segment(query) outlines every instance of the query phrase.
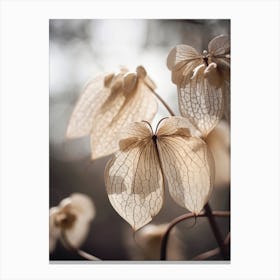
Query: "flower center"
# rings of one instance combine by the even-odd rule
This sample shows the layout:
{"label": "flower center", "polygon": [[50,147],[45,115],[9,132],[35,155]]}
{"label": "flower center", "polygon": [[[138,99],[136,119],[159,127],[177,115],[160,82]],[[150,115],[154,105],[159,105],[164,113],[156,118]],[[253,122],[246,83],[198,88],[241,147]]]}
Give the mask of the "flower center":
{"label": "flower center", "polygon": [[55,222],[56,226],[57,226],[63,229],[69,229],[73,227],[74,223],[76,220],[76,215],[74,214],[70,211],[62,211],[58,213],[57,214],[55,218]]}

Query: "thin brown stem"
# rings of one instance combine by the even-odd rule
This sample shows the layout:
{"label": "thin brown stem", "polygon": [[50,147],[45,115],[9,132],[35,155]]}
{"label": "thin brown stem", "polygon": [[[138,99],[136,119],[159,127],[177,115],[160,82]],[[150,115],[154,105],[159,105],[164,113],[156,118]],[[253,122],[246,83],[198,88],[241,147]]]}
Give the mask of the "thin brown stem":
{"label": "thin brown stem", "polygon": [[[192,259],[194,260],[204,260],[214,256],[220,253],[220,247],[216,247],[218,248],[213,249],[198,255],[197,256]],[[229,232],[224,242],[224,243],[226,247],[229,243],[230,241],[230,234]]]}
{"label": "thin brown stem", "polygon": [[82,257],[87,260],[94,261],[101,261],[101,259],[97,258],[97,257],[86,252],[78,248],[77,248],[70,243],[64,231],[61,232],[61,237],[62,241],[69,250],[71,250],[75,252]]}
{"label": "thin brown stem", "polygon": [[150,88],[150,89],[157,98],[167,110],[171,116],[175,116],[175,114],[169,106],[161,97],[154,89]]}
{"label": "thin brown stem", "polygon": [[213,233],[220,249],[221,254],[224,260],[228,260],[229,258],[229,253],[227,249],[227,246],[225,246],[223,238],[216,221],[214,217],[210,206],[208,202],[204,207],[205,213],[207,217]]}
{"label": "thin brown stem", "polygon": [[[168,243],[169,235],[173,227],[177,225],[179,223],[183,221],[187,220],[191,218],[200,217],[205,217],[207,216],[205,212],[203,212],[197,215],[190,213],[184,214],[176,218],[172,221],[170,223],[162,239],[161,245],[160,260],[166,260],[167,251],[167,247]],[[226,217],[230,216],[230,212],[228,211],[213,211],[212,214],[213,216],[220,217]]]}

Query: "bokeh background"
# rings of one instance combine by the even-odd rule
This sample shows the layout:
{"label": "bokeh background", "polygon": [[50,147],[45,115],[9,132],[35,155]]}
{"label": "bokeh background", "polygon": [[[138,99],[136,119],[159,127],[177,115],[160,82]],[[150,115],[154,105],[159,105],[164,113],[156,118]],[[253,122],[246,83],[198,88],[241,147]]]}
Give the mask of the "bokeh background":
{"label": "bokeh background", "polygon": [[[123,65],[134,71],[138,65],[143,65],[157,86],[157,91],[177,114],[179,114],[177,100],[176,86],[171,82],[171,75],[166,66],[166,58],[171,48],[178,44],[190,44],[199,51],[207,48],[208,42],[214,37],[221,34],[230,34],[230,20],[148,20],[142,19],[132,20],[128,19],[120,20],[111,19],[99,20],[61,20],[54,19],[49,21],[50,41],[50,84],[49,113],[50,123],[49,132],[50,158],[49,162],[50,172],[50,207],[57,205],[64,198],[75,192],[86,193],[93,201],[96,208],[96,217],[92,223],[88,237],[82,246],[83,249],[105,260],[136,260],[149,259],[147,250],[151,249],[155,252],[158,248],[152,246],[145,238],[144,230],[138,233],[138,246],[132,237],[132,231],[127,223],[115,212],[110,204],[106,193],[103,176],[106,163],[110,157],[91,161],[90,142],[88,137],[77,139],[66,139],[65,135],[69,119],[80,92],[88,80],[102,72],[118,70],[119,66]],[[179,224],[170,239],[171,259],[188,260],[203,252],[218,247],[206,219],[202,218],[192,227],[194,221],[189,221]],[[230,210],[230,152],[229,125],[223,121],[220,126],[213,133],[212,139],[217,171],[217,179],[210,203],[214,210]],[[186,210],[174,203],[166,190],[166,196],[163,208],[153,220],[153,224],[167,223],[179,215],[186,213]],[[58,243],[56,249],[50,256],[50,260],[80,260],[81,258]],[[216,219],[224,237],[229,232],[230,224],[230,219]],[[169,114],[160,104],[159,110],[153,124]],[[219,255],[211,259],[221,259]],[[157,253],[152,258],[156,259]]]}

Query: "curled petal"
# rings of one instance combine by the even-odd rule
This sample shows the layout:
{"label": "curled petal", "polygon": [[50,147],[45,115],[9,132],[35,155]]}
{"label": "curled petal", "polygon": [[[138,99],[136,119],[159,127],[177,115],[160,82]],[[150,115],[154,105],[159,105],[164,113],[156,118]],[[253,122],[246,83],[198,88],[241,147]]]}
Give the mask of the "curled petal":
{"label": "curled petal", "polygon": [[193,72],[194,68],[202,64],[203,62],[202,57],[195,49],[190,46],[186,45],[178,45],[172,49],[169,54],[167,58],[167,65],[168,69],[172,71],[172,82],[175,84],[181,83],[183,80],[184,82],[189,81],[189,80],[193,74]]}
{"label": "curled petal", "polygon": [[152,141],[144,142],[143,141],[135,145],[132,142],[130,148],[123,151],[117,152],[113,159],[109,161],[105,169],[105,183],[110,202],[119,215],[129,223],[135,231],[150,222],[155,215],[160,211],[163,201],[163,179],[158,157],[155,147]]}
{"label": "curled petal", "polygon": [[164,136],[170,136],[179,135],[188,137],[193,136],[199,137],[202,136],[200,131],[195,127],[193,125],[187,118],[177,116],[175,117],[171,117],[163,119],[162,120],[159,124],[158,127],[156,134],[161,137]]}
{"label": "curled petal", "polygon": [[148,76],[143,66],[138,66],[136,73],[130,73],[124,68],[117,74],[112,73],[100,76],[92,81],[85,89],[76,105],[68,126],[67,133],[67,137],[81,137],[90,134],[91,140],[92,159],[106,156],[118,150],[118,145],[119,139],[117,136],[121,128],[132,122],[139,121],[143,119],[150,121],[152,120],[157,110],[157,103],[152,91],[156,86]]}

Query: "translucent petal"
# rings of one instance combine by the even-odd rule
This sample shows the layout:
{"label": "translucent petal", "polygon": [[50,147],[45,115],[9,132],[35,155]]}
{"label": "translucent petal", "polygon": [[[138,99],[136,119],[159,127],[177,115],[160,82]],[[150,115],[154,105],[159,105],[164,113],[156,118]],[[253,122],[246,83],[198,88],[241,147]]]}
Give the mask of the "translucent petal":
{"label": "translucent petal", "polygon": [[230,50],[230,41],[229,36],[225,35],[219,35],[211,40],[208,45],[208,47],[209,53],[215,56],[221,55],[228,54]]}
{"label": "translucent petal", "polygon": [[67,137],[81,137],[90,134],[91,138],[92,159],[94,159],[105,156],[117,151],[119,140],[117,136],[121,128],[132,122],[144,120],[151,121],[157,111],[157,103],[152,93],[155,86],[153,82],[147,75],[146,71],[143,66],[139,66],[136,73],[128,73],[127,69],[121,68],[120,73],[116,74],[112,73],[100,76],[89,83],[82,93],[82,94],[76,105],[70,120],[67,130]]}
{"label": "translucent petal", "polygon": [[144,119],[148,121],[152,120],[157,111],[157,103],[154,96],[151,91],[142,80],[138,80],[136,89],[132,92],[126,93],[122,91],[115,96],[114,101],[101,107],[94,120],[95,124],[92,129],[91,140],[92,157],[93,159],[111,154],[119,149],[119,131],[130,124],[130,123],[140,121]]}
{"label": "translucent petal", "polygon": [[183,84],[179,85],[178,84],[179,106],[180,111],[183,117],[188,118],[191,123],[201,132],[204,137],[214,128],[221,118],[223,114],[224,107],[223,94],[221,88],[217,88],[209,82],[209,79],[204,77],[203,68],[188,84],[181,83]]}
{"label": "translucent petal", "polygon": [[158,128],[156,134],[159,136],[167,136],[172,135],[172,136],[176,135],[187,136],[187,137],[194,136],[198,137],[202,136],[200,131],[195,127],[193,125],[187,118],[177,116],[175,117],[171,117],[163,119],[162,119],[158,125]]}
{"label": "translucent petal", "polygon": [[155,215],[159,212],[162,206],[164,193],[163,192],[163,179],[158,157],[154,144],[151,138],[153,134],[150,134],[150,139],[146,138],[136,144],[131,143],[131,147],[123,151],[117,152],[113,159],[109,161],[105,169],[105,183],[109,199],[113,207],[123,219],[124,219],[132,226],[134,230],[137,230],[150,222]]}
{"label": "translucent petal", "polygon": [[108,87],[104,87],[104,79],[107,78],[105,82],[108,84],[108,78],[112,78],[113,73],[110,74],[98,76],[88,83],[82,92],[76,104],[68,125],[67,132],[66,134],[68,138],[73,138],[82,137],[86,135],[90,134],[93,124],[94,116],[103,103],[108,97],[110,94],[110,90]]}
{"label": "translucent petal", "polygon": [[172,49],[169,54],[167,58],[167,66],[172,72],[172,82],[175,84],[182,83],[183,79],[185,83],[188,82],[191,77],[193,73],[193,69],[199,65],[203,63],[202,57],[195,49],[190,46],[186,45],[178,45]]}
{"label": "translucent petal", "polygon": [[210,196],[213,184],[214,174],[214,162],[205,142],[199,138],[195,137],[188,137],[174,134],[167,137],[158,135],[158,148],[162,166],[163,172],[168,183],[169,192],[176,203],[194,213],[198,215],[207,202]]}

